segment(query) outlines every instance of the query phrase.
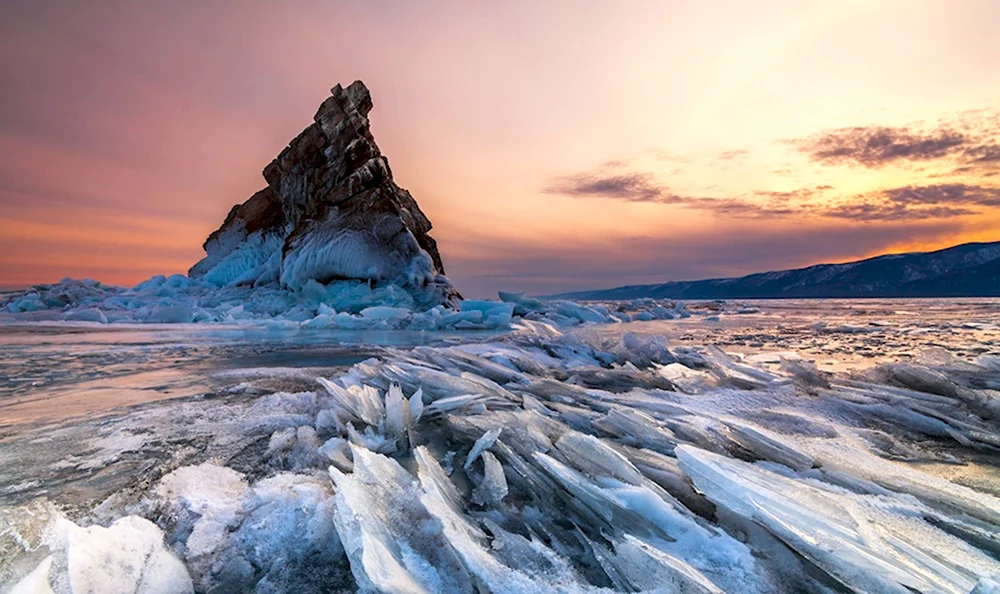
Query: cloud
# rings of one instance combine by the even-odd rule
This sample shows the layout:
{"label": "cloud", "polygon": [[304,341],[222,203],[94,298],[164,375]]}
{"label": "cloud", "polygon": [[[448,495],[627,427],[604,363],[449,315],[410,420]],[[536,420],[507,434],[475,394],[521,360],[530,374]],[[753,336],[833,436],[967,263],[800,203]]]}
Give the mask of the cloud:
{"label": "cloud", "polygon": [[652,174],[639,172],[625,173],[607,173],[603,167],[600,171],[556,178],[551,185],[542,190],[546,193],[577,197],[600,197],[636,202],[663,202],[671,200],[669,192],[657,182]]}
{"label": "cloud", "polygon": [[794,214],[800,210],[790,201],[792,197],[802,197],[819,190],[806,188],[791,192],[763,192],[756,194],[759,200],[751,198],[719,198],[688,196],[675,193],[648,172],[630,172],[608,171],[605,167],[594,171],[559,177],[541,190],[546,193],[580,198],[596,198],[630,202],[675,205],[727,215],[754,216],[784,216]]}
{"label": "cloud", "polygon": [[593,198],[632,202],[673,205],[729,217],[774,218],[808,215],[861,222],[888,221],[913,221],[951,218],[976,214],[983,209],[1000,207],[1000,187],[959,183],[903,186],[847,196],[836,202],[818,202],[835,190],[831,185],[820,185],[805,187],[790,191],[759,190],[741,196],[716,198],[681,195],[673,192],[650,173],[611,171],[603,168],[594,171],[556,178],[542,192],[580,198]]}
{"label": "cloud", "polygon": [[970,147],[964,151],[964,155],[971,161],[977,163],[991,163],[1000,162],[1000,144],[991,142],[982,144],[978,146]]}
{"label": "cloud", "polygon": [[716,156],[716,160],[733,160],[742,159],[749,155],[749,151],[744,149],[738,149],[734,150],[731,150],[720,153]]}
{"label": "cloud", "polygon": [[876,202],[866,201],[858,203],[847,204],[828,209],[823,212],[824,216],[835,218],[853,220],[862,222],[883,221],[910,221],[930,219],[942,219],[977,214],[978,211],[962,207],[940,206],[933,206],[913,209],[903,205],[890,202]]}
{"label": "cloud", "polygon": [[873,126],[858,126],[828,130],[809,137],[787,141],[800,152],[808,156],[812,161],[827,165],[858,165],[869,168],[878,168],[892,164],[911,163],[950,159],[973,164],[994,163],[1000,161],[1000,111],[987,109],[966,113],[929,128],[917,125],[897,127]]}
{"label": "cloud", "polygon": [[954,184],[941,184],[922,186],[908,186],[883,191],[883,195],[891,201],[903,204],[932,204],[953,203],[968,204],[993,207],[1000,206],[1000,188],[956,183]]}
{"label": "cloud", "polygon": [[823,212],[824,216],[861,221],[892,221],[934,219],[941,219],[976,214],[983,208],[992,208],[1000,206],[1000,188],[985,186],[956,183],[954,184],[914,185],[887,189],[857,197],[855,202],[828,208]]}
{"label": "cloud", "polygon": [[798,149],[815,161],[826,164],[859,164],[866,167],[875,168],[897,161],[922,161],[942,158],[961,148],[967,141],[966,137],[956,132],[941,130],[925,133],[914,132],[905,128],[869,127],[854,127],[832,130],[795,143]]}

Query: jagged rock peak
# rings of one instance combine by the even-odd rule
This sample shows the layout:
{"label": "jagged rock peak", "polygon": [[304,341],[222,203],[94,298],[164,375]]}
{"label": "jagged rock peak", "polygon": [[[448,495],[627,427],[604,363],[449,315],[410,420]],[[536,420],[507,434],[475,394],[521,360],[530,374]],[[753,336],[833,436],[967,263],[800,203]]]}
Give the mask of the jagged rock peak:
{"label": "jagged rock peak", "polygon": [[359,80],[345,88],[338,84],[319,108],[310,124],[262,171],[268,186],[231,210],[220,228],[210,235],[204,245],[207,256],[192,267],[188,275],[221,285],[279,283],[290,290],[298,290],[311,280],[324,284],[336,280],[359,280],[396,284],[413,294],[416,305],[431,306],[440,303],[452,303],[460,297],[446,277],[436,243],[428,234],[432,226],[409,192],[394,183],[391,170],[371,134],[368,114],[373,106],[369,89]]}

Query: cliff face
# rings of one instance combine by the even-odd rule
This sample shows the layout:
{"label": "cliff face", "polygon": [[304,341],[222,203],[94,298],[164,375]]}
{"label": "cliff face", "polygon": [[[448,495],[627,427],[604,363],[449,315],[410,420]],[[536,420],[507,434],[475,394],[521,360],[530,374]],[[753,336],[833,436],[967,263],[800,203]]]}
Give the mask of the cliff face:
{"label": "cliff face", "polygon": [[295,291],[311,280],[322,283],[354,279],[376,283],[394,283],[413,293],[421,305],[449,304],[460,298],[446,277],[435,241],[428,234],[431,224],[409,192],[394,183],[388,161],[381,153],[371,133],[367,116],[372,107],[370,92],[360,80],[347,87],[335,86],[310,123],[262,172],[268,186],[232,209],[220,228],[210,235],[204,245],[207,256],[192,267],[188,275],[221,285],[278,283]]}

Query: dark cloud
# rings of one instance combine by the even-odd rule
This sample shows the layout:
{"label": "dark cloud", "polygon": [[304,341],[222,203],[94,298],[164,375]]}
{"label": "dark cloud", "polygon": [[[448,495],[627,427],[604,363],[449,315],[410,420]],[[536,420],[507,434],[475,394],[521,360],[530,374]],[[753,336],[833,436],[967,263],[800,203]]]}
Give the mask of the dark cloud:
{"label": "dark cloud", "polygon": [[902,204],[929,204],[933,205],[950,204],[976,205],[989,207],[1000,206],[1000,188],[956,183],[954,184],[941,184],[921,186],[908,186],[883,191],[883,195],[892,202]]}
{"label": "dark cloud", "polygon": [[856,201],[822,210],[823,216],[861,221],[894,221],[932,219],[939,219],[976,214],[983,208],[992,208],[1000,206],[1000,188],[956,183],[958,184],[940,184],[892,188],[857,197]]}
{"label": "dark cloud", "polygon": [[915,132],[905,128],[871,127],[853,127],[828,131],[807,139],[795,141],[797,148],[815,161],[826,164],[857,164],[874,168],[897,161],[922,161],[942,158],[959,150],[968,140],[964,135],[948,130],[939,130],[928,133]]}
{"label": "dark cloud", "polygon": [[915,125],[899,127],[861,126],[828,130],[810,137],[787,141],[815,162],[830,165],[859,165],[870,168],[877,168],[890,164],[927,162],[942,159],[953,159],[963,163],[982,164],[1000,162],[1000,111],[987,109],[964,113],[959,117],[930,128]]}
{"label": "dark cloud", "polygon": [[911,208],[901,204],[891,202],[869,201],[847,204],[825,209],[822,214],[828,217],[852,220],[861,222],[884,221],[910,221],[932,219],[942,219],[974,214],[978,211],[962,207],[940,206],[932,206],[917,208]]}
{"label": "dark cloud", "polygon": [[711,211],[721,215],[763,217],[786,216],[802,210],[790,202],[792,197],[804,197],[818,190],[807,188],[791,192],[762,192],[747,198],[719,198],[686,196],[672,192],[669,187],[658,182],[652,174],[644,172],[621,172],[602,169],[594,172],[587,172],[575,175],[559,177],[541,191],[545,193],[581,198],[599,198],[623,201],[677,205],[700,210]]}
{"label": "dark cloud", "polygon": [[817,199],[826,196],[835,189],[828,185],[806,187],[791,191],[756,191],[744,196],[717,198],[679,195],[661,184],[649,173],[600,170],[557,178],[543,192],[581,198],[600,198],[613,200],[674,205],[713,213],[724,217],[779,218],[810,214],[816,216],[857,221],[913,221],[950,218],[980,213],[982,209],[1000,207],[1000,187],[958,183],[905,186],[845,197],[847,201],[819,203]]}
{"label": "dark cloud", "polygon": [[558,178],[542,192],[577,197],[589,197],[608,198],[636,202],[660,202],[669,200],[670,196],[666,189],[657,182],[652,174],[639,172],[623,173],[608,173],[603,168],[600,172],[586,173]]}
{"label": "dark cloud", "polygon": [[1000,162],[1000,144],[992,143],[986,143],[978,146],[970,147],[965,150],[964,154],[971,162],[980,163],[993,163]]}

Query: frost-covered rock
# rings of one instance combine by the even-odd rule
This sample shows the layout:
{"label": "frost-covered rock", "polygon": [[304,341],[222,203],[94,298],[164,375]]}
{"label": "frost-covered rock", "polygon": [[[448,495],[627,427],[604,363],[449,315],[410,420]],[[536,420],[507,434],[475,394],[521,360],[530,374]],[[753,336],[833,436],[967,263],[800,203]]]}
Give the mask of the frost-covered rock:
{"label": "frost-covered rock", "polygon": [[373,105],[368,90],[360,80],[345,88],[337,84],[315,114],[313,123],[297,136],[263,172],[268,186],[231,210],[221,227],[210,235],[204,245],[207,255],[189,270],[190,277],[221,286],[244,284],[256,286],[275,284],[298,291],[311,281],[327,282],[338,279],[356,279],[381,284],[396,284],[410,293],[420,310],[439,304],[454,304],[460,296],[447,278],[434,240],[428,234],[432,226],[411,195],[393,181],[387,159],[381,153],[371,133],[367,116]]}

